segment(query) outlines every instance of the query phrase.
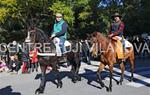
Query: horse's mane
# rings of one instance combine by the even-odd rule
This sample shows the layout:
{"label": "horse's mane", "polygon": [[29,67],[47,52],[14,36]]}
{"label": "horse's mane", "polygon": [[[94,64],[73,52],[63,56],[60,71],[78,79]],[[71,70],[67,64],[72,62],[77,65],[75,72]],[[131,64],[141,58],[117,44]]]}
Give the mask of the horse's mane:
{"label": "horse's mane", "polygon": [[95,32],[91,34],[93,35],[92,36],[96,38],[98,43],[99,43],[102,49],[106,49],[107,48],[109,43],[110,43],[109,38],[108,38],[101,33],[99,32]]}
{"label": "horse's mane", "polygon": [[92,35],[92,36],[98,38],[96,39],[101,40],[101,42],[110,40],[106,37],[106,36],[99,32],[94,32]]}
{"label": "horse's mane", "polygon": [[46,33],[42,30],[36,27],[36,30],[37,34],[40,38],[38,39],[43,39],[40,41],[45,40],[43,41],[49,42],[49,37],[47,33]]}
{"label": "horse's mane", "polygon": [[[37,28],[39,27],[35,27],[36,31],[34,32],[36,32],[35,35],[35,42],[38,43],[42,43],[40,44],[44,45],[44,43],[50,43],[46,45],[49,46],[50,50],[50,51],[47,52],[56,52],[56,50],[54,49],[56,49],[54,44],[52,40],[50,40],[48,34],[43,31],[44,30]],[[42,52],[44,51],[39,51]],[[43,46],[42,48],[44,48]]]}

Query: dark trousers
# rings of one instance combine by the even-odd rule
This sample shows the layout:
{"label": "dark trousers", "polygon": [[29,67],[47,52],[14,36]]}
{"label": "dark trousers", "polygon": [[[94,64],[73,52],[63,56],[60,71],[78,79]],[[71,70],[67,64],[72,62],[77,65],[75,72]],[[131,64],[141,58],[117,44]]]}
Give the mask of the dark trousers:
{"label": "dark trousers", "polygon": [[35,68],[37,72],[38,70],[38,62],[34,63],[31,63],[32,73],[34,70]]}
{"label": "dark trousers", "polygon": [[11,71],[15,70],[17,73],[19,69],[19,63],[20,62],[16,61],[11,60],[10,63],[9,67]]}

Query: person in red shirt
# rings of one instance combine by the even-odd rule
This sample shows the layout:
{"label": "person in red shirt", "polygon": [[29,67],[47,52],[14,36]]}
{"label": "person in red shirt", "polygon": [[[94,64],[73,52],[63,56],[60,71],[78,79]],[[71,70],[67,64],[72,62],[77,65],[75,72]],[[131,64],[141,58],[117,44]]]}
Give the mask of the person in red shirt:
{"label": "person in red shirt", "polygon": [[32,50],[29,52],[29,54],[31,62],[32,72],[34,72],[34,68],[35,68],[37,72],[38,70],[38,58],[37,54],[38,50],[36,48]]}
{"label": "person in red shirt", "polygon": [[123,17],[118,13],[114,13],[112,16],[113,21],[114,19],[113,24],[112,22],[110,28],[109,33],[109,37],[113,37],[117,36],[122,37],[123,35],[124,28],[125,26],[123,21],[121,21],[121,17]]}

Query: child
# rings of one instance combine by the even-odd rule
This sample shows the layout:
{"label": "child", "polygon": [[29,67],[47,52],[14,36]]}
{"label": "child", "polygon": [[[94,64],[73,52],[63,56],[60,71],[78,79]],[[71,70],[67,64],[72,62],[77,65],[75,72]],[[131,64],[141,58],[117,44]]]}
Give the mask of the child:
{"label": "child", "polygon": [[37,52],[38,52],[36,48],[32,50],[29,52],[29,54],[31,62],[32,72],[34,72],[34,68],[35,68],[37,73],[38,69],[38,63]]}
{"label": "child", "polygon": [[10,63],[10,72],[13,72],[14,70],[14,73],[18,73],[19,67],[19,62],[16,54],[15,56],[11,56],[10,60],[11,58]]}
{"label": "child", "polygon": [[1,60],[0,63],[0,72],[6,71],[7,73],[8,69],[5,62]]}

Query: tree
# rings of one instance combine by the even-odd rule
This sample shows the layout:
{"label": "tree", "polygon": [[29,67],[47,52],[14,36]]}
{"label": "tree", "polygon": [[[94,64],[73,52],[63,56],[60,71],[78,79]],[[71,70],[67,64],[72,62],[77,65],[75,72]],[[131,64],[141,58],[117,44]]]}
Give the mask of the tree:
{"label": "tree", "polygon": [[8,42],[13,40],[17,38],[15,37],[21,37],[16,40],[23,40],[26,36],[28,27],[31,25],[34,25],[42,29],[47,32],[52,30],[49,26],[53,24],[54,22],[54,15],[56,12],[60,12],[64,14],[64,18],[69,24],[69,37],[73,36],[82,38],[88,33],[94,32],[95,31],[99,31],[106,34],[110,25],[111,20],[112,22],[111,16],[114,12],[118,12],[123,15],[122,19],[125,23],[125,35],[131,35],[142,34],[140,33],[145,32],[149,33],[150,29],[149,27],[150,23],[150,17],[149,19],[150,10],[149,12],[150,6],[150,1],[148,0],[0,0],[0,40],[1,42],[5,41]]}

